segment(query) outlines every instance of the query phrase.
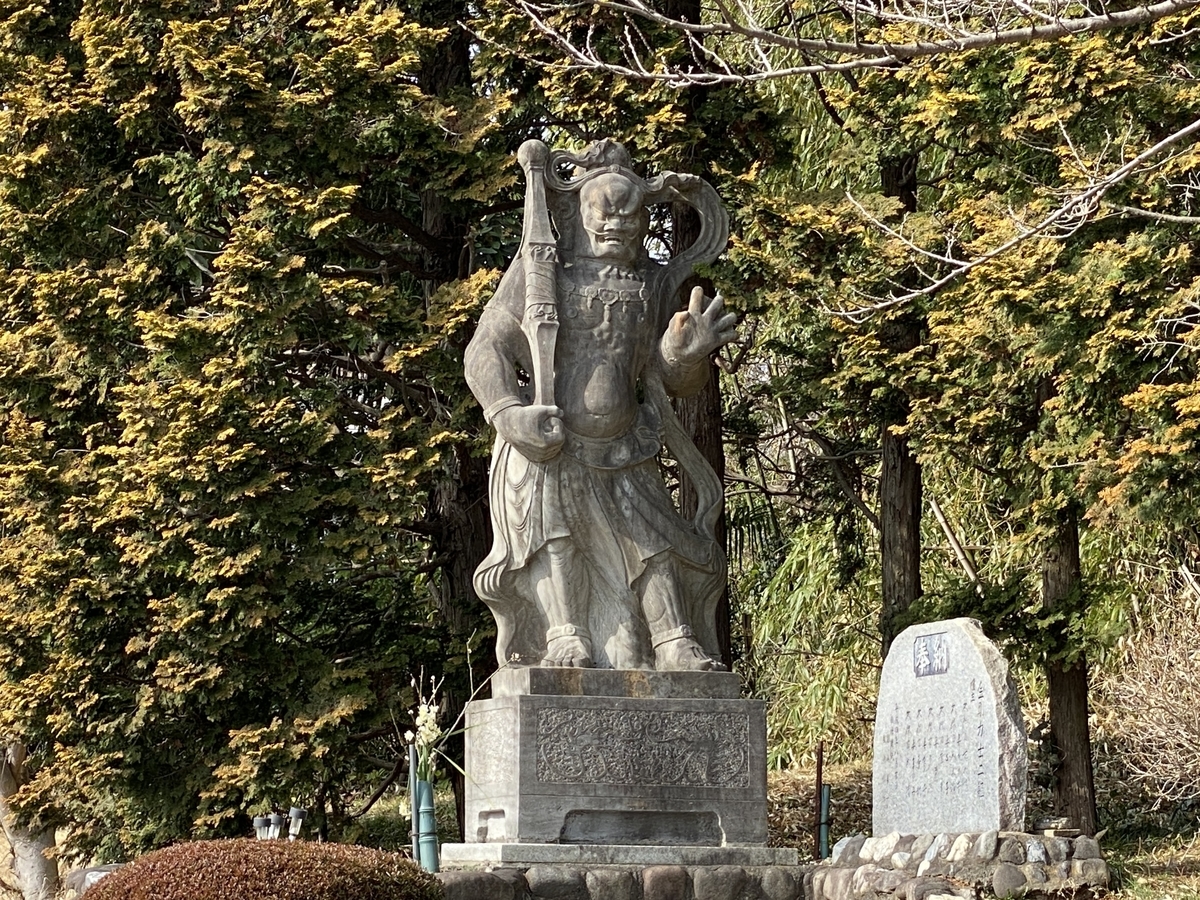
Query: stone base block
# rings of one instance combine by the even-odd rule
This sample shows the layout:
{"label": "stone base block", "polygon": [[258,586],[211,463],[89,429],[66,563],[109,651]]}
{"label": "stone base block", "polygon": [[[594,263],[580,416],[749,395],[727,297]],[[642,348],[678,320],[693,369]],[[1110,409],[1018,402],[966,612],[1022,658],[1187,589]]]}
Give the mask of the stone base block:
{"label": "stone base block", "polygon": [[493,868],[509,867],[520,868],[544,864],[585,866],[649,866],[666,865],[689,866],[789,866],[797,864],[797,851],[791,848],[674,846],[626,845],[476,843],[472,844],[446,844],[441,847],[441,866],[446,869]]}
{"label": "stone base block", "polygon": [[[675,689],[658,673],[633,673],[633,678],[611,672],[582,677],[576,694],[509,693],[468,704],[466,719],[466,837],[467,843],[672,846],[766,845],[765,706],[760,700],[664,697]],[[537,681],[574,676],[552,672],[546,676],[532,670],[509,677]],[[635,685],[639,696],[619,696],[624,685]],[[722,680],[711,693],[722,694],[726,688]]]}

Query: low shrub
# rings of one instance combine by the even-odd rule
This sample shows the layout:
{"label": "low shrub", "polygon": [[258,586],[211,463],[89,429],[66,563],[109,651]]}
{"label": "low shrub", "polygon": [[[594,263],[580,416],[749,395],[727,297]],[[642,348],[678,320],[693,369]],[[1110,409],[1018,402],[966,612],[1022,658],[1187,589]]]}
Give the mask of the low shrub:
{"label": "low shrub", "polygon": [[1200,625],[1200,584],[1187,567],[1179,567],[1184,589],[1158,597],[1151,615],[1144,616],[1137,634],[1125,644],[1123,664],[1117,673],[1100,684],[1097,693],[1101,709],[1107,701],[1117,714],[1105,723],[1105,734],[1121,747],[1124,760],[1136,778],[1142,781],[1155,799],[1166,806],[1196,809],[1200,804],[1200,653],[1195,636]]}
{"label": "low shrub", "polygon": [[442,900],[443,892],[437,880],[401,855],[357,846],[297,841],[239,839],[183,843],[149,853],[101,880],[86,893],[87,900],[310,900]]}

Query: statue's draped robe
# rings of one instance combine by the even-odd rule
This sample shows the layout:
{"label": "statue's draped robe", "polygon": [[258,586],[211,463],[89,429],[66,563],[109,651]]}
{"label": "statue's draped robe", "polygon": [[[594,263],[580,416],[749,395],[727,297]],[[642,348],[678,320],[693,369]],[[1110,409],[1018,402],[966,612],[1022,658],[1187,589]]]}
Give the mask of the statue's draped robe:
{"label": "statue's draped robe", "polygon": [[[545,654],[548,624],[536,603],[529,577],[529,561],[549,540],[568,537],[586,562],[590,594],[578,607],[587,610],[587,622],[574,623],[589,629],[595,665],[628,668],[653,667],[654,656],[643,613],[632,587],[651,559],[664,553],[674,563],[683,616],[706,651],[717,657],[715,609],[724,585],[726,560],[711,531],[712,509],[699,511],[695,522],[684,520],[676,510],[662,480],[656,457],[665,437],[668,448],[693,478],[716,480],[675,420],[659,373],[657,345],[675,309],[656,290],[660,266],[645,263],[645,291],[578,290],[560,270],[558,372],[571,365],[571,348],[595,341],[593,351],[614,356],[616,384],[603,384],[604,367],[595,367],[593,378],[602,382],[585,392],[590,399],[608,389],[640,398],[631,427],[615,438],[587,439],[568,430],[562,452],[546,463],[531,462],[502,438],[496,440],[491,471],[490,501],[494,538],[492,550],[476,571],[474,587],[496,617],[498,661],[538,662]],[[510,390],[529,404],[533,386],[518,383],[516,371],[533,372],[529,348],[520,326],[524,308],[525,277],[520,259],[508,270],[482,318],[467,367],[477,394]],[[486,373],[512,375],[508,385],[478,383]]]}

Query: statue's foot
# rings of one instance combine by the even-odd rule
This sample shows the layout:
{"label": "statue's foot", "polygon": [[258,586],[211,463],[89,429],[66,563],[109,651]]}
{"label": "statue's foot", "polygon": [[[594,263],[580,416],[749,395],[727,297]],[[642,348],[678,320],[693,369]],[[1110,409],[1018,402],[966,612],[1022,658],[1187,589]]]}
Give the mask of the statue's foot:
{"label": "statue's foot", "polygon": [[590,642],[587,632],[574,626],[561,626],[549,629],[547,636],[547,649],[540,665],[547,667],[591,668],[595,665],[591,657]]}
{"label": "statue's foot", "polygon": [[682,626],[654,638],[655,669],[659,671],[723,671],[725,666],[711,657],[695,639],[691,627]]}

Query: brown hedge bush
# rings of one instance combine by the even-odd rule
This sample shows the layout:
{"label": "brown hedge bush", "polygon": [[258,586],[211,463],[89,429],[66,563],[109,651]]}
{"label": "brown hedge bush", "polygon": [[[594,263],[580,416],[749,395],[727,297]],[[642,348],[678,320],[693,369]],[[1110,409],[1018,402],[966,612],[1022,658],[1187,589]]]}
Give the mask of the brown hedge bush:
{"label": "brown hedge bush", "polygon": [[444,894],[437,880],[401,855],[357,846],[299,841],[238,839],[178,844],[141,857],[98,882],[86,895],[86,900],[349,900],[442,900]]}

